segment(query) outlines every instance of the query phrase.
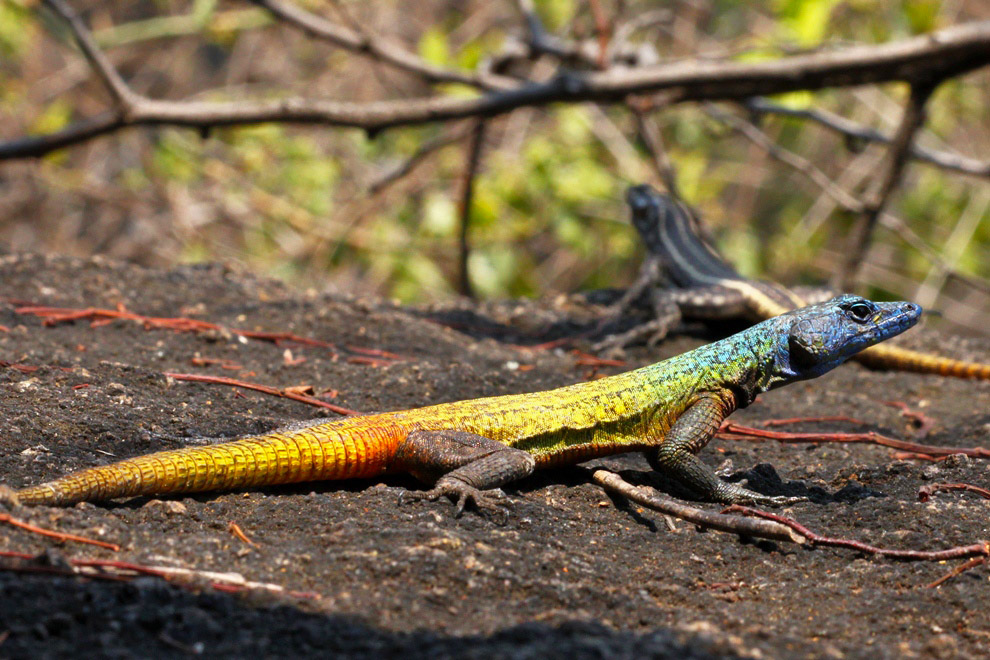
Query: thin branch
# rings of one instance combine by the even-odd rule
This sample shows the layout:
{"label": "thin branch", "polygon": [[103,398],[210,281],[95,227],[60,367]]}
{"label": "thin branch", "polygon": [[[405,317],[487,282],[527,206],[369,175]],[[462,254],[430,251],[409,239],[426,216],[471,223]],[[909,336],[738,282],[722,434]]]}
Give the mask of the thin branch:
{"label": "thin branch", "polygon": [[13,311],[17,314],[36,316],[43,319],[43,325],[47,327],[79,320],[91,320],[93,327],[105,325],[117,319],[139,322],[145,329],[160,328],[179,332],[232,334],[255,340],[270,342],[276,345],[287,343],[328,349],[336,359],[340,349],[363,356],[391,360],[402,360],[402,356],[387,351],[356,346],[339,347],[332,343],[309,337],[289,333],[239,329],[188,317],[154,317],[137,314],[127,311],[121,303],[116,310],[92,308],[79,309],[32,305],[18,307]]}
{"label": "thin branch", "polygon": [[785,525],[793,530],[813,544],[832,547],[841,547],[856,550],[867,554],[884,556],[905,561],[931,561],[938,562],[974,556],[990,556],[990,543],[983,541],[964,546],[956,546],[942,550],[927,551],[884,548],[851,539],[824,536],[816,533],[794,520],[765,511],[758,510],[745,506],[735,504],[724,509],[723,513],[736,512]]}
{"label": "thin branch", "polygon": [[[804,119],[813,121],[845,137],[868,142],[890,144],[892,138],[876,130],[859,124],[839,115],[818,109],[797,109],[784,106],[762,98],[752,98],[743,103],[747,110],[756,114],[772,114]],[[940,168],[981,177],[990,177],[990,163],[953,153],[932,150],[913,143],[910,150],[911,157],[919,161],[934,165]]]}
{"label": "thin branch", "polygon": [[74,123],[59,131],[45,134],[19,137],[0,144],[0,160],[41,157],[49,153],[78,144],[83,143],[100,136],[113,133],[131,125],[120,112],[110,111]]}
{"label": "thin branch", "polygon": [[117,104],[121,112],[126,115],[130,108],[138,98],[98,47],[89,30],[74,10],[62,0],[43,0],[44,4],[63,19],[68,25],[76,41],[85,57]]}
{"label": "thin branch", "polygon": [[668,194],[679,201],[682,197],[676,179],[676,173],[663,142],[663,138],[659,128],[649,115],[647,106],[638,99],[630,99],[627,104],[635,119],[638,134],[649,154],[654,167]]}
{"label": "thin branch", "polygon": [[[990,555],[990,543],[985,541],[933,551],[885,548],[872,545],[858,540],[826,536],[817,533],[795,520],[772,513],[737,504],[726,507],[721,513],[706,511],[662,495],[649,488],[633,486],[616,474],[600,468],[592,473],[592,480],[607,490],[619,494],[645,507],[712,529],[754,537],[819,546],[847,548],[871,555],[883,556],[906,561],[927,561],[938,562],[975,556],[984,558]],[[728,515],[741,512],[742,516]]]}
{"label": "thin branch", "polygon": [[361,197],[374,196],[409,174],[422,162],[435,152],[445,147],[455,143],[467,137],[473,128],[465,126],[453,131],[442,133],[423,142],[418,149],[398,166],[381,175],[372,182]]}
{"label": "thin branch", "polygon": [[324,408],[342,415],[348,416],[361,415],[365,413],[326,402],[321,399],[298,392],[290,388],[280,388],[224,377],[200,374],[188,374],[173,372],[163,372],[163,375],[174,380],[224,385],[256,391],[275,396],[286,398],[317,407]]}
{"label": "thin branch", "polygon": [[893,192],[900,182],[905,167],[909,159],[911,145],[918,130],[923,126],[925,119],[925,106],[936,86],[938,81],[926,81],[912,85],[909,98],[902,117],[877,176],[865,196],[862,215],[851,231],[847,244],[847,257],[833,276],[834,288],[845,291],[850,289],[869,248],[876,225]]}
{"label": "thin branch", "polygon": [[535,50],[540,49],[540,47],[549,37],[542,21],[536,11],[533,0],[518,0],[516,5],[523,17],[527,27],[527,32],[530,47]]}
{"label": "thin branch", "polygon": [[961,491],[971,492],[986,499],[990,499],[990,490],[966,483],[933,483],[920,487],[918,493],[918,498],[920,502],[927,502],[938,491],[944,492],[960,490]]}
{"label": "thin branch", "polygon": [[774,431],[745,426],[731,422],[723,422],[718,432],[718,438],[734,440],[774,440],[783,444],[808,443],[824,443],[873,444],[899,450],[931,456],[947,456],[958,454],[966,455],[972,458],[990,459],[990,448],[978,447],[950,447],[929,445],[900,440],[874,432],[852,433],[839,432],[827,433]]}
{"label": "thin branch", "polygon": [[475,181],[478,169],[485,136],[485,122],[478,120],[473,127],[467,147],[467,158],[460,198],[459,270],[458,289],[460,294],[470,298],[474,297],[468,270],[468,261],[470,250],[469,235],[471,211],[473,203]]}
{"label": "thin branch", "polygon": [[351,29],[336,24],[320,16],[308,12],[292,4],[276,0],[250,0],[285,22],[320,40],[326,41],[344,49],[366,55],[388,65],[417,75],[431,83],[459,83],[490,91],[511,88],[515,83],[509,79],[482,72],[462,72],[433,65],[401,47],[387,41],[371,37],[358,29]]}
{"label": "thin branch", "polygon": [[[520,43],[510,38],[503,46],[500,53],[492,58],[493,69],[503,70],[515,62],[522,60],[534,60],[544,55],[548,55],[558,60],[560,65],[580,69],[600,69],[615,64],[627,66],[638,66],[657,63],[659,59],[655,48],[647,44],[631,44],[626,39],[635,31],[660,22],[669,21],[674,13],[668,10],[658,10],[645,12],[626,24],[617,28],[616,35],[622,30],[623,38],[608,40],[602,61],[601,39],[566,40],[549,33],[540,19],[531,0],[517,0],[516,5],[527,26],[526,43]],[[599,65],[603,60],[606,66]]]}
{"label": "thin branch", "polygon": [[[579,44],[565,41],[548,32],[535,9],[534,0],[517,0],[516,5],[522,15],[527,27],[527,35],[524,56],[530,59],[535,59],[543,55],[550,55],[564,62],[572,63],[582,59],[584,64],[594,68],[596,60],[585,58],[584,53]],[[505,66],[518,55],[510,47],[503,53],[496,57],[501,66]]]}
{"label": "thin branch", "polygon": [[66,558],[66,565],[46,565],[30,554],[4,550],[0,552],[0,570],[33,573],[82,576],[87,579],[121,581],[127,581],[140,576],[152,576],[168,581],[180,587],[192,590],[196,588],[195,580],[203,580],[213,589],[226,592],[239,592],[253,590],[285,594],[295,598],[319,599],[321,595],[310,592],[289,591],[280,585],[248,581],[239,573],[210,571],[168,566],[151,566],[113,560],[82,558]]}
{"label": "thin branch", "polygon": [[[116,552],[120,549],[120,545],[101,541],[73,534],[54,531],[17,519],[6,513],[0,513],[0,522],[43,536],[63,542],[72,541],[96,546]],[[0,495],[0,501],[7,503],[17,503],[17,497],[15,492],[4,486],[3,491]]]}
{"label": "thin branch", "polygon": [[[670,90],[674,101],[705,100],[733,100],[797,90],[809,90],[902,80],[943,79],[990,63],[990,20],[955,26],[923,36],[892,43],[786,57],[766,62],[729,62],[687,61],[658,66],[584,74],[564,73],[545,83],[528,83],[475,98],[433,97],[362,103],[353,103],[301,98],[231,102],[158,101],[130,92],[132,105],[128,113],[111,127],[105,126],[101,133],[137,125],[174,125],[207,131],[215,127],[273,122],[310,123],[361,128],[372,134],[394,127],[500,115],[522,107],[543,106],[558,102],[621,103],[628,95]],[[74,125],[26,145],[22,139],[0,145],[0,159],[41,156],[53,150],[51,144],[66,146],[92,138]]]}
{"label": "thin branch", "polygon": [[706,528],[753,537],[797,543],[803,543],[802,537],[780,523],[747,517],[726,515],[697,508],[663,495],[651,488],[634,486],[615,473],[602,469],[593,471],[592,480],[606,490],[623,496],[643,506]]}
{"label": "thin branch", "polygon": [[611,23],[605,13],[600,0],[589,0],[589,5],[593,16],[598,42],[599,50],[596,64],[598,68],[603,70],[608,67],[608,63],[607,59],[609,52],[609,46],[612,29]]}
{"label": "thin branch", "polygon": [[987,557],[975,557],[958,566],[946,574],[925,586],[927,588],[936,588],[950,579],[957,576],[965,571],[980,565],[987,563]]}
{"label": "thin branch", "polygon": [[[769,156],[789,166],[804,175],[840,206],[853,213],[863,213],[866,205],[835,181],[808,159],[777,144],[764,132],[751,122],[730,113],[724,113],[711,103],[705,105],[706,112],[715,119],[726,124],[764,150]],[[880,213],[878,222],[893,232],[906,243],[923,255],[940,272],[953,277],[980,291],[990,291],[986,282],[961,272],[953,266],[952,262],[931,246],[900,218],[885,211]]]}
{"label": "thin branch", "polygon": [[749,121],[730,113],[723,112],[711,103],[704,105],[707,115],[725,124],[758,146],[773,158],[784,163],[803,174],[837,202],[842,207],[853,212],[862,212],[865,206],[854,196],[836,184],[829,176],[807,159],[778,145],[760,129]]}

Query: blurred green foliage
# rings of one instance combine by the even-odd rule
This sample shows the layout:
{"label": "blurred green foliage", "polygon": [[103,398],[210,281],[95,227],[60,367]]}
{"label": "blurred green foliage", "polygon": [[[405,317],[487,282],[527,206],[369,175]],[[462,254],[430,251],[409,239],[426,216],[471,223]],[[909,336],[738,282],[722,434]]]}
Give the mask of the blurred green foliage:
{"label": "blurred green foliage", "polygon": [[[52,156],[0,191],[0,202],[16,182],[45,189],[48,223],[91,203],[94,187],[103,187],[115,201],[159,217],[161,236],[147,251],[113,246],[118,254],[148,261],[238,259],[253,268],[307,285],[326,280],[411,301],[451,295],[457,277],[458,197],[465,164],[464,144],[444,147],[376,200],[365,199],[367,187],[444,129],[434,126],[389,131],[372,139],[354,130],[266,125],[214,131],[207,140],[179,128],[145,129],[114,135]],[[580,105],[520,111],[491,123],[471,214],[470,278],[481,296],[502,297],[628,284],[643,254],[621,201],[626,186],[656,177],[629,112],[616,106],[600,112]],[[281,90],[340,99],[367,100],[391,95],[396,75],[276,25],[260,10],[207,0],[185,3],[163,0],[92,9],[88,15],[102,44],[111,45],[124,72],[154,96],[181,98],[209,90],[210,99],[257,97]],[[822,191],[694,106],[677,106],[656,114],[684,198],[702,213],[719,243],[744,272],[794,283],[826,277],[852,219],[822,202]],[[776,0],[771,3],[716,0],[703,5],[624,2],[626,19],[648,9],[668,7],[694,30],[643,29],[636,38],[652,40],[662,57],[688,57],[700,52],[751,61],[843,41],[878,42],[934,29],[964,19],[966,2],[857,0]],[[63,32],[54,39],[30,2],[0,2],[0,117],[5,118],[4,136],[52,131],[99,109],[100,89],[81,70]],[[484,3],[376,4],[385,19],[351,1],[343,6],[348,19],[367,21],[434,64],[470,70],[499,49],[509,31],[522,29],[511,7],[501,14]],[[892,210],[936,250],[946,242],[983,183],[915,163]],[[938,148],[951,144],[976,156],[990,152],[985,73],[944,84],[932,102],[925,143]],[[862,155],[831,134],[797,119],[766,118],[760,125],[779,145],[800,154],[839,181]],[[792,107],[823,107],[890,132],[905,90],[895,85],[878,90],[798,92],[775,99]],[[881,273],[869,275],[874,288],[906,296],[905,282],[918,282],[932,271],[932,262],[890,232],[881,229]],[[555,32],[593,36],[595,28],[585,1],[539,0],[535,5],[546,26]],[[957,267],[976,276],[989,277],[990,216],[984,207],[981,220],[959,250]],[[0,219],[0,240],[14,235],[11,226],[38,220],[26,214]],[[42,233],[19,248],[60,250]],[[73,62],[78,66],[62,87],[47,82]],[[320,2],[299,4],[344,22]],[[99,243],[114,246],[135,236],[122,232]],[[444,87],[444,94],[477,93],[463,88]]]}

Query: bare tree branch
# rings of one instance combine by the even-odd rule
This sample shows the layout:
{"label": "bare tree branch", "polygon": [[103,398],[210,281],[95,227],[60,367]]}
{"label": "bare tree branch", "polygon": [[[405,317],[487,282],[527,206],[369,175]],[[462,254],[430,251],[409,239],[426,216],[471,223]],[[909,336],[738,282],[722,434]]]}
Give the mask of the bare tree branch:
{"label": "bare tree branch", "polygon": [[459,253],[459,277],[458,288],[460,294],[468,297],[474,297],[468,270],[468,262],[470,251],[469,234],[471,213],[473,202],[475,181],[483,148],[486,126],[484,121],[478,120],[473,127],[467,147],[467,160],[462,183],[459,212],[460,218]]}
{"label": "bare tree branch", "polygon": [[[865,127],[837,114],[815,109],[796,109],[787,107],[762,98],[748,99],[744,104],[749,111],[758,114],[773,114],[811,120],[841,135],[858,140],[887,144],[891,143],[891,138],[872,128]],[[990,177],[990,163],[953,153],[928,149],[913,143],[910,152],[912,157],[922,162],[928,163],[944,169],[982,177]]]}
{"label": "bare tree branch", "polygon": [[[841,207],[852,213],[864,213],[866,207],[863,203],[810,161],[801,156],[778,145],[758,127],[743,118],[721,111],[712,104],[706,104],[705,108],[708,114],[717,120],[725,123],[765,151],[768,155],[798,171],[818,186]],[[878,222],[897,234],[902,240],[923,255],[941,273],[959,279],[975,289],[985,292],[990,292],[987,282],[959,271],[941,254],[917,234],[901,219],[885,211],[878,216]]]}
{"label": "bare tree branch", "polygon": [[57,150],[85,142],[100,136],[116,132],[131,125],[118,111],[107,111],[93,117],[78,121],[59,131],[47,134],[23,136],[0,144],[0,160],[40,157]]}
{"label": "bare tree branch", "polygon": [[362,196],[372,196],[409,174],[420,163],[438,150],[464,139],[472,131],[471,127],[460,125],[456,130],[445,132],[423,142],[415,152],[406,159],[398,166],[381,175],[372,182]]}
{"label": "bare tree branch", "polygon": [[588,0],[593,17],[598,40],[599,50],[596,63],[597,68],[604,70],[608,67],[608,61],[609,47],[612,30],[612,26],[601,4],[600,0]]}
{"label": "bare tree branch", "polygon": [[115,101],[124,116],[137,99],[137,95],[131,90],[112,64],[100,50],[88,29],[73,9],[62,0],[43,0],[46,6],[61,17],[70,26],[72,33],[85,57]]}
{"label": "bare tree branch", "polygon": [[824,172],[810,161],[799,155],[778,145],[765,133],[751,122],[730,113],[723,112],[712,104],[706,104],[705,109],[709,116],[727,125],[762,149],[773,158],[802,173],[845,209],[855,213],[863,213],[864,205],[856,197],[838,185]]}
{"label": "bare tree branch", "polygon": [[[558,102],[622,103],[628,95],[670,90],[672,101],[703,100],[733,100],[797,90],[894,81],[939,80],[990,63],[990,20],[954,26],[925,36],[874,46],[858,46],[835,51],[792,56],[765,62],[682,61],[660,66],[582,74],[564,73],[545,83],[520,83],[517,87],[489,93],[478,98],[436,97],[360,103],[298,98],[274,100],[229,102],[158,101],[127,91],[129,110],[115,121],[105,119],[97,126],[89,119],[84,131],[77,123],[56,133],[0,144],[0,159],[41,156],[55,149],[84,141],[98,135],[136,125],[172,125],[201,129],[268,122],[309,123],[360,128],[372,134],[388,128],[469,118],[487,118],[530,106],[543,106]],[[80,40],[86,40],[87,29],[79,21],[69,24]]]}
{"label": "bare tree branch", "polygon": [[833,277],[834,288],[845,291],[850,289],[868,250],[877,221],[899,183],[910,154],[910,149],[915,135],[925,122],[925,106],[939,81],[924,81],[912,85],[909,98],[902,117],[877,176],[864,197],[862,215],[850,233],[845,261]]}
{"label": "bare tree branch", "polygon": [[433,65],[397,45],[339,25],[280,0],[250,0],[272,13],[276,17],[314,37],[354,52],[361,53],[394,67],[417,75],[431,83],[459,83],[490,91],[510,88],[515,85],[512,80],[484,72],[462,72]]}
{"label": "bare tree branch", "polygon": [[639,99],[629,99],[628,106],[634,117],[639,136],[646,148],[657,174],[668,194],[681,201],[682,197],[676,178],[676,172],[664,146],[662,135],[659,128],[649,115],[646,104],[641,103]]}

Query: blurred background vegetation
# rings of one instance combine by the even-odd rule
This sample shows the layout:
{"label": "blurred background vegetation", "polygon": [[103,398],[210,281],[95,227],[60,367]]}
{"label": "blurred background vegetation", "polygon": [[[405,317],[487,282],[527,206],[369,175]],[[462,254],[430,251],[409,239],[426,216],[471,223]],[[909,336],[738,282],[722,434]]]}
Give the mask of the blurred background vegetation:
{"label": "blurred background vegetation", "polygon": [[[388,186],[379,185],[425,143],[453,131],[451,125],[391,130],[371,138],[358,130],[270,125],[212,131],[207,137],[179,128],[133,128],[34,160],[0,162],[0,247],[8,251],[102,254],[155,266],[218,259],[307,287],[337,289],[416,302],[452,297],[457,283],[458,205],[466,159],[464,139],[437,150]],[[517,110],[489,123],[472,212],[469,277],[482,297],[530,296],[629,284],[643,256],[622,199],[627,185],[658,179],[628,108],[584,105]],[[249,3],[211,0],[73,0],[117,68],[137,91],[152,97],[230,99],[288,94],[358,101],[427,95],[431,89],[417,78],[301,35]],[[833,271],[853,219],[801,173],[775,160],[700,105],[684,104],[653,112],[684,195],[711,227],[716,241],[744,273],[794,284],[824,281]],[[669,14],[632,37],[652,44],[664,59],[702,57],[753,60],[834,44],[887,42],[969,20],[990,18],[986,0],[695,0],[671,3],[601,0],[605,13],[617,24],[661,7]],[[889,209],[950,266],[973,279],[956,279],[891,228],[881,228],[863,274],[863,291],[884,297],[908,297],[942,309],[954,328],[985,333],[990,317],[990,180],[953,173],[913,161]],[[51,131],[109,108],[107,95],[57,19],[28,0],[0,0],[0,140]],[[354,22],[444,66],[471,69],[524,27],[515,3],[472,0],[294,0],[300,6],[343,24]],[[990,76],[985,69],[947,82],[937,90],[919,143],[977,158],[990,156]],[[884,154],[881,147],[856,145],[801,119],[765,117],[755,121],[778,145],[803,156],[848,190],[863,184]],[[792,107],[827,109],[890,134],[900,117],[907,86],[899,84],[789,95],[775,99]],[[562,35],[590,39],[596,31],[586,0],[544,0],[535,4],[547,27]]]}

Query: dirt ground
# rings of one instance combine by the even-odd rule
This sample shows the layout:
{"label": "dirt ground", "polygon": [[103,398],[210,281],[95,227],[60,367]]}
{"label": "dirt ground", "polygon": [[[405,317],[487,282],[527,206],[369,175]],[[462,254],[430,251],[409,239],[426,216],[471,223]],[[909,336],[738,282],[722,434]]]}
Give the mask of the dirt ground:
{"label": "dirt ground", "polygon": [[[581,466],[538,474],[506,489],[513,505],[505,526],[471,512],[455,520],[449,502],[396,504],[402,489],[420,487],[410,478],[307,484],[256,491],[13,511],[23,521],[120,544],[120,552],[46,538],[0,524],[0,549],[42,556],[30,564],[40,570],[83,557],[227,573],[301,593],[279,594],[259,587],[230,594],[202,579],[109,581],[0,570],[0,658],[98,655],[105,657],[156,656],[549,657],[986,657],[990,652],[990,569],[978,566],[934,589],[923,586],[962,563],[911,563],[867,558],[853,551],[756,542],[680,524],[670,532],[660,516],[604,495]],[[656,347],[631,350],[625,367],[590,368],[565,351],[520,349],[581,328],[590,308],[560,300],[418,309],[318,292],[292,292],[282,285],[211,265],[156,271],[106,261],[12,255],[0,259],[0,360],[40,369],[0,368],[0,480],[14,488],[115,459],[183,445],[198,436],[239,436],[326,414],[302,403],[218,385],[173,381],[162,371],[219,375],[277,386],[312,385],[317,393],[337,389],[334,404],[367,411],[398,409],[472,397],[545,389],[638,366],[699,345],[704,337],[679,337]],[[772,491],[776,475],[791,487],[810,489],[815,499],[783,510],[819,532],[903,548],[933,549],[990,539],[990,501],[959,493],[938,494],[928,503],[918,502],[917,488],[933,481],[990,485],[988,463],[956,457],[937,464],[895,459],[889,449],[866,445],[781,446],[716,440],[701,455],[714,466],[731,459],[731,475]],[[806,430],[872,430],[911,440],[916,429],[888,400],[900,401],[935,420],[924,443],[990,447],[990,384],[868,370],[852,363],[824,377],[770,393],[732,419],[747,423],[801,416],[848,415],[867,423],[821,422],[794,427]],[[189,316],[238,328],[297,333],[347,346],[392,351],[405,359],[370,365],[361,352],[245,341],[224,332],[183,334],[119,320],[95,327],[84,321],[43,328],[40,319],[13,311],[25,302],[74,308],[116,306],[151,316]],[[952,355],[990,360],[990,339],[957,339],[915,329],[904,341]],[[600,460],[630,479],[657,485],[640,455]],[[251,546],[230,533],[232,521],[255,543]],[[229,363],[195,366],[194,357]]]}

